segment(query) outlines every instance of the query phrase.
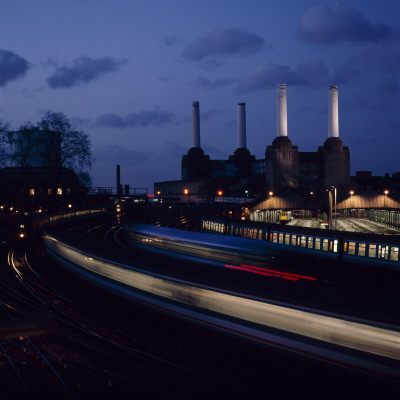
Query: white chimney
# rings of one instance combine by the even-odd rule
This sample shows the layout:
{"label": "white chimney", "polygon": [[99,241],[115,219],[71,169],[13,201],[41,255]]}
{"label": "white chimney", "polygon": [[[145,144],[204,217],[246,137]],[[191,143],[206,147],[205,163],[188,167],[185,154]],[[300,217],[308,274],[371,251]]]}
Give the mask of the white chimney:
{"label": "white chimney", "polygon": [[286,84],[278,84],[277,91],[277,137],[283,136],[287,136],[287,109],[286,88]]}
{"label": "white chimney", "polygon": [[192,103],[192,147],[200,147],[200,126],[199,107],[199,103],[200,102],[196,101]]}
{"label": "white chimney", "polygon": [[329,93],[329,109],[328,114],[329,112],[328,119],[328,138],[335,137],[339,137],[339,128],[338,105],[338,86],[330,86]]}
{"label": "white chimney", "polygon": [[238,148],[247,148],[246,141],[246,118],[245,103],[239,103],[238,106]]}

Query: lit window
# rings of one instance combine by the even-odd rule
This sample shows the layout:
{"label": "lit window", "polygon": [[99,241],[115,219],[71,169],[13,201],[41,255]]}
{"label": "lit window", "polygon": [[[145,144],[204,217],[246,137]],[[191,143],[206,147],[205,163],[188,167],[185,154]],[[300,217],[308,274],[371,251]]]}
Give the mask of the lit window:
{"label": "lit window", "polygon": [[353,255],[355,255],[356,251],[356,243],[354,242],[349,242],[348,247],[348,254]]}
{"label": "lit window", "polygon": [[365,256],[366,250],[366,244],[364,243],[359,243],[358,248],[358,255],[361,256]]}
{"label": "lit window", "polygon": [[320,250],[321,246],[321,239],[319,238],[315,238],[315,248],[316,250]]}
{"label": "lit window", "polygon": [[57,188],[57,195],[62,195],[63,193],[62,188]]}
{"label": "lit window", "polygon": [[369,247],[368,257],[373,258],[377,257],[376,256],[376,254],[377,246],[375,244],[370,244]]}
{"label": "lit window", "polygon": [[399,259],[399,248],[397,247],[391,247],[390,260],[393,261],[398,261]]}
{"label": "lit window", "polygon": [[36,189],[33,188],[29,189],[29,195],[35,195],[35,190]]}

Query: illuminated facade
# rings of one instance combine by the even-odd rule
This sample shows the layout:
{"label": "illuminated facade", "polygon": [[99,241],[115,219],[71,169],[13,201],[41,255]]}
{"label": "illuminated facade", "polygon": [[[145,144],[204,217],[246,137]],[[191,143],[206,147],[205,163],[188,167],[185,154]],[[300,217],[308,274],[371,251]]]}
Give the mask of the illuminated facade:
{"label": "illuminated facade", "polygon": [[[347,188],[350,183],[350,155],[348,147],[344,146],[339,136],[338,101],[338,93],[337,86],[330,86],[329,93],[328,136],[323,145],[318,148],[316,152],[299,152],[298,147],[292,143],[288,136],[287,117],[287,105],[286,84],[279,84],[277,92],[277,129],[276,136],[271,145],[266,146],[265,159],[258,159],[246,148],[246,124],[245,103],[238,103],[238,146],[234,153],[226,160],[212,160],[200,146],[200,111],[198,102],[192,103],[192,146],[182,158],[182,182],[186,182],[203,180],[204,186],[214,191],[216,187],[224,187],[224,191],[236,195],[250,190],[252,194],[260,196],[265,195],[269,191],[280,192],[290,188],[305,194],[310,192],[321,193],[333,186],[340,188]],[[176,185],[171,182],[171,191]],[[155,183],[155,189],[162,183]],[[168,182],[164,182],[164,191]]]}

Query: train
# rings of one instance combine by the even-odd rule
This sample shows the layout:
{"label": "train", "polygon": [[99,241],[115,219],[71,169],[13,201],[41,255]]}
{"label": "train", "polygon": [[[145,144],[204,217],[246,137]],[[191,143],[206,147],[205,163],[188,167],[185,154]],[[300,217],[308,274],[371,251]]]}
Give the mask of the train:
{"label": "train", "polygon": [[281,211],[279,214],[279,221],[284,223],[287,222],[291,221],[293,219],[292,212],[290,211]]}
{"label": "train", "polygon": [[89,216],[106,214],[114,211],[114,208],[106,207],[100,207],[95,209],[77,210],[73,210],[55,213],[36,213],[22,216],[15,220],[14,224],[10,228],[13,237],[19,240],[26,240],[35,237],[41,233],[45,227],[48,227],[71,218],[80,218]]}
{"label": "train", "polygon": [[[83,278],[109,291],[144,305],[205,326],[285,351],[290,351],[303,356],[391,380],[398,380],[400,355],[398,341],[398,330],[394,327],[352,317],[320,311],[302,306],[243,293],[238,288],[220,289],[211,278],[212,285],[190,281],[190,267],[184,280],[168,274],[166,269],[162,274],[151,271],[148,267],[135,264],[134,259],[121,259],[117,261],[102,253],[101,248],[95,252],[81,243],[77,246],[60,232],[48,230],[43,236],[45,250],[52,259]],[[124,228],[130,239],[156,250],[178,250],[183,247],[189,257],[193,255],[191,247],[197,252],[205,251],[204,256],[209,256],[208,252],[223,253],[228,251],[241,253],[250,245],[254,251],[270,250],[270,257],[276,252],[275,246],[260,241],[192,232],[141,224],[126,224]],[[294,275],[287,277],[294,280]]]}
{"label": "train", "polygon": [[307,254],[337,261],[339,263],[353,263],[366,265],[392,268],[400,271],[400,235],[392,235],[364,234],[359,233],[339,231],[330,231],[318,229],[264,223],[235,221],[210,218],[201,218],[200,231],[208,233],[215,233],[230,236],[268,242],[286,251],[293,251],[299,254]]}

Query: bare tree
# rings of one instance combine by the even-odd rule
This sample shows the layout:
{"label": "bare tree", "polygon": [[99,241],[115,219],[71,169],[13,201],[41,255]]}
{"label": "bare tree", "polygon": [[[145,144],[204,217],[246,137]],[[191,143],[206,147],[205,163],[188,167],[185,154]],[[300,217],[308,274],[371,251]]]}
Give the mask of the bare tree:
{"label": "bare tree", "polygon": [[8,143],[11,147],[11,153],[9,156],[10,161],[14,161],[18,166],[25,168],[29,168],[34,166],[35,150],[34,150],[37,145],[38,138],[37,135],[37,129],[29,121],[19,128],[18,132],[8,132],[7,136],[8,138]]}
{"label": "bare tree", "polygon": [[47,112],[40,121],[38,125],[39,129],[46,132],[45,139],[41,146],[42,150],[42,156],[50,168],[57,168],[66,167],[72,169],[76,172],[81,172],[86,169],[90,169],[92,165],[93,159],[92,153],[90,147],[90,140],[87,134],[72,127],[68,119],[63,113],[57,112]]}

